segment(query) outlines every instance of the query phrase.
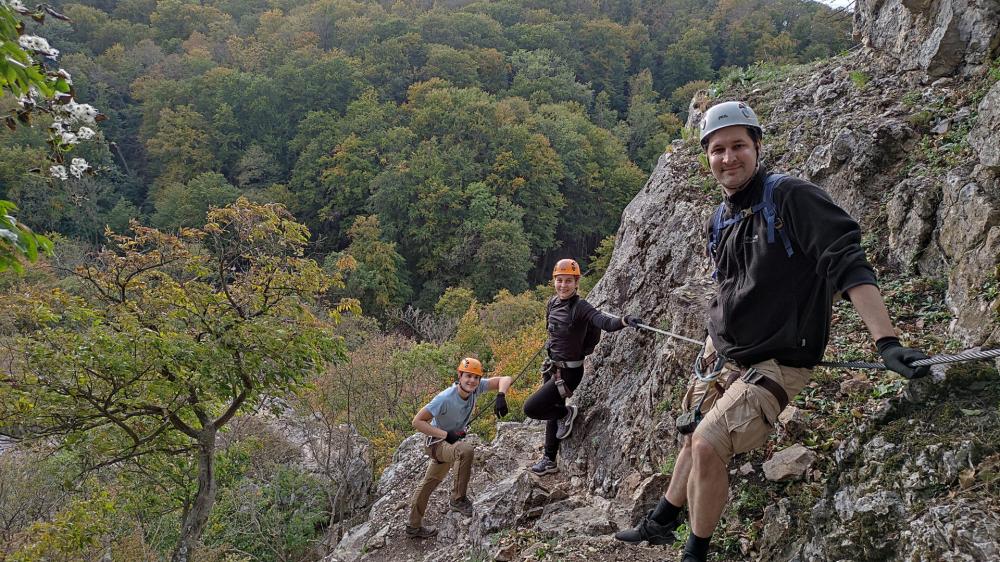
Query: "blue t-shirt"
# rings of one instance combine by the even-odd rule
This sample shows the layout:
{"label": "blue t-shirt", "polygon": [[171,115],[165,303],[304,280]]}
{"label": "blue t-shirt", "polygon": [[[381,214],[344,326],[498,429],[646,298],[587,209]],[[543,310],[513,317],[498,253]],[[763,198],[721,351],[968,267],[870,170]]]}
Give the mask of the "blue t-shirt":
{"label": "blue t-shirt", "polygon": [[489,385],[489,378],[482,378],[479,385],[467,399],[462,399],[458,391],[458,384],[454,383],[448,388],[436,395],[426,407],[433,417],[430,425],[448,431],[461,431],[466,429],[473,412],[478,395],[486,392]]}

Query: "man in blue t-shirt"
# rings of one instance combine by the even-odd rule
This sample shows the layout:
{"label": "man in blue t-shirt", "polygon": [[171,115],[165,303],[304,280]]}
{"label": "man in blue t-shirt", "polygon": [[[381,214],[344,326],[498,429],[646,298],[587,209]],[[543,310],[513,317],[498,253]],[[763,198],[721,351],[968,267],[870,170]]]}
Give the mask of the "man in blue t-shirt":
{"label": "man in blue t-shirt", "polygon": [[412,421],[413,427],[427,436],[427,452],[431,459],[425,477],[411,499],[411,509],[406,530],[408,537],[427,538],[437,535],[437,529],[421,525],[430,496],[446,476],[453,463],[458,462],[450,503],[451,508],[467,516],[471,516],[473,508],[467,496],[467,489],[474,457],[473,445],[461,441],[465,435],[479,395],[492,390],[499,390],[493,410],[499,419],[508,413],[505,394],[512,383],[510,376],[482,378],[483,370],[480,360],[467,357],[459,363],[457,381],[448,388],[438,394],[416,414]]}

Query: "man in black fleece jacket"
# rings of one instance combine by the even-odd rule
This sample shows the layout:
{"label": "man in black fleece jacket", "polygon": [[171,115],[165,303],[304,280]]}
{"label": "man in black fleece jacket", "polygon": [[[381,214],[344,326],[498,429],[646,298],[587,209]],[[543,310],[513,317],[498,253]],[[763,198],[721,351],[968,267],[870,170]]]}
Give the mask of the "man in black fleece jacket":
{"label": "man in black fleece jacket", "polygon": [[708,338],[697,367],[704,372],[719,371],[717,379],[693,377],[684,400],[686,430],[669,487],[657,506],[634,528],[615,534],[621,541],[659,544],[672,543],[683,504],[689,503],[691,532],[681,562],[706,561],[710,537],[719,521],[728,497],[727,465],[734,455],[760,447],[767,439],[780,412],[808,382],[812,367],[820,362],[828,341],[834,294],[849,298],[868,328],[887,367],[911,379],[929,374],[928,367],[912,368],[911,363],[927,356],[900,344],[877,284],[874,271],[864,256],[859,225],[819,187],[801,179],[769,174],[760,163],[762,129],[752,109],[743,102],[726,102],[709,108],[701,124],[701,143],[708,156],[712,173],[723,189],[726,200],[707,225],[708,252],[713,261],[719,291],[709,307]]}

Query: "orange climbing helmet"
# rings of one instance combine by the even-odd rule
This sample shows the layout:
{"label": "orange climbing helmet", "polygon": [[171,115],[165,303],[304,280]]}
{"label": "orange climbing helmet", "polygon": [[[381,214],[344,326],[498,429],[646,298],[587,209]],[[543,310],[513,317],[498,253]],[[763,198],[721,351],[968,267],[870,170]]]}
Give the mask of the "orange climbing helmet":
{"label": "orange climbing helmet", "polygon": [[469,357],[461,359],[457,369],[459,373],[465,372],[482,377],[483,375],[483,370],[481,362],[477,359]]}
{"label": "orange climbing helmet", "polygon": [[560,259],[554,267],[552,274],[553,278],[559,275],[572,275],[577,277],[581,277],[581,271],[579,265],[574,259]]}

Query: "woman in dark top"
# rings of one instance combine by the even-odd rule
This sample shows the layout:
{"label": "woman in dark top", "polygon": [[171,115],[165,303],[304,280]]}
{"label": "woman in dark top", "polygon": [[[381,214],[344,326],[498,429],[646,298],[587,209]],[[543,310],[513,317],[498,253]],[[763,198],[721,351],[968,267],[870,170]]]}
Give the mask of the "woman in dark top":
{"label": "woman in dark top", "polygon": [[565,401],[580,384],[583,374],[583,360],[593,349],[599,339],[601,330],[611,332],[642,323],[639,318],[627,315],[621,318],[602,313],[577,294],[581,272],[578,263],[571,259],[563,259],[556,264],[553,271],[553,282],[556,294],[548,303],[546,317],[548,336],[546,347],[548,357],[543,364],[543,385],[527,399],[524,405],[525,415],[533,419],[546,420],[545,455],[530,468],[534,474],[541,475],[558,472],[556,461],[560,441],[571,433],[577,412],[577,406],[566,406]]}

